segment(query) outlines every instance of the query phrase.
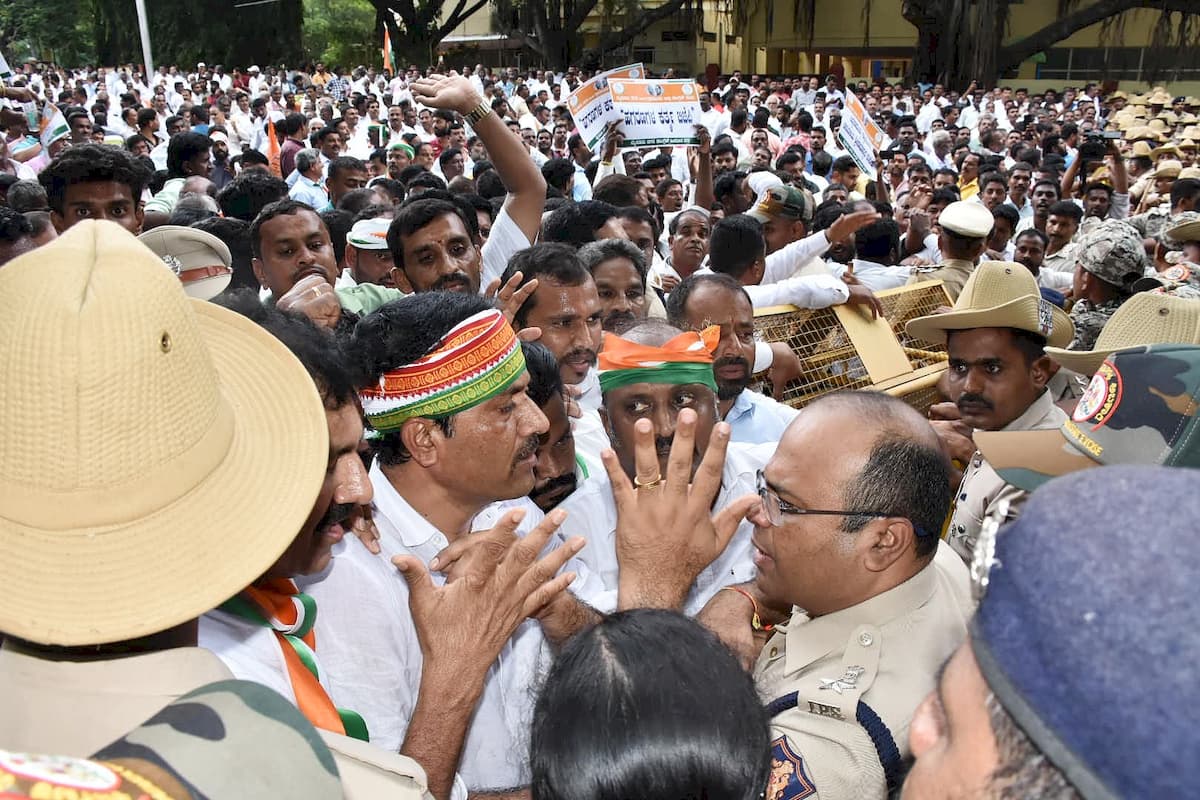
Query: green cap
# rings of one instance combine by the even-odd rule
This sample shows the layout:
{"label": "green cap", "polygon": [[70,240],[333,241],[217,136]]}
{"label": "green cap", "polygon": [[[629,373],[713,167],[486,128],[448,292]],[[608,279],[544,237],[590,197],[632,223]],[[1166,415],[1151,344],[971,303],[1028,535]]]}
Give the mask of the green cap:
{"label": "green cap", "polygon": [[811,198],[803,191],[793,186],[777,185],[766,189],[760,196],[748,215],[763,223],[776,218],[810,222],[813,214],[813,204]]}

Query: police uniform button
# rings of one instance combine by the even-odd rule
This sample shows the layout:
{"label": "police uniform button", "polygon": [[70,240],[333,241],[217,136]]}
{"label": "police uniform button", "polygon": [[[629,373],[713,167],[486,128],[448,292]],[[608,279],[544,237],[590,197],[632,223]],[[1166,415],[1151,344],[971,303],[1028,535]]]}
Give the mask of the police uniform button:
{"label": "police uniform button", "polygon": [[775,658],[778,654],[778,647],[771,647],[769,654],[769,658]]}
{"label": "police uniform button", "polygon": [[859,635],[859,642],[861,646],[868,647],[873,644],[874,640],[873,636],[869,633],[865,632]]}

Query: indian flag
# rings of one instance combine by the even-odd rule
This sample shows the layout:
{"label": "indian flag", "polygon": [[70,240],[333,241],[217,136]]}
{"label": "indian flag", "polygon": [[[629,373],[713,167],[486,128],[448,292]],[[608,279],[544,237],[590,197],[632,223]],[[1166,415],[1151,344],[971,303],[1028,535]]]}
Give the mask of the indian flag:
{"label": "indian flag", "polygon": [[62,112],[54,104],[47,102],[42,112],[39,135],[43,148],[47,148],[54,142],[70,134],[69,126]]}

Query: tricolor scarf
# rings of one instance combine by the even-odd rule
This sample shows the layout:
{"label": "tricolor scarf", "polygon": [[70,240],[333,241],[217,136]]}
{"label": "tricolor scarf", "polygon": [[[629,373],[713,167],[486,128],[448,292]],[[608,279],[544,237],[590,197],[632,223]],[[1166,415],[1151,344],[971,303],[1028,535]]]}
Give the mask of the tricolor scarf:
{"label": "tricolor scarf", "polygon": [[713,370],[713,355],[719,343],[720,331],[719,326],[711,326],[700,332],[686,332],[657,347],[633,343],[612,334],[606,334],[603,347],[598,356],[599,382],[603,392],[636,383],[681,384],[702,384],[717,392]]}
{"label": "tricolor scarf", "polygon": [[336,708],[321,683],[314,654],[316,644],[313,629],[316,617],[316,603],[310,596],[300,592],[290,579],[261,579],[221,605],[221,610],[252,623],[273,629],[281,649],[299,710],[317,728],[369,741],[368,732],[363,718],[357,712]]}
{"label": "tricolor scarf", "polygon": [[514,331],[500,311],[491,309],[474,315],[452,328],[432,350],[414,363],[398,367],[383,374],[377,386],[359,392],[365,417],[375,431],[385,433],[397,431],[407,420],[420,417],[436,419],[445,418],[478,405],[508,388],[525,370],[525,359]]}

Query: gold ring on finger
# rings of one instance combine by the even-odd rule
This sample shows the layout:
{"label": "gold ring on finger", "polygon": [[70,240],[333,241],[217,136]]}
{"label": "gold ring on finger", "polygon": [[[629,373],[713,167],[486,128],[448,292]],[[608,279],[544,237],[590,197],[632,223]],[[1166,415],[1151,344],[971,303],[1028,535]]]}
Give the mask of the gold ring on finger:
{"label": "gold ring on finger", "polygon": [[663,479],[660,473],[659,475],[648,481],[641,481],[638,477],[634,476],[634,483],[635,489],[648,489],[657,487],[663,483]]}

